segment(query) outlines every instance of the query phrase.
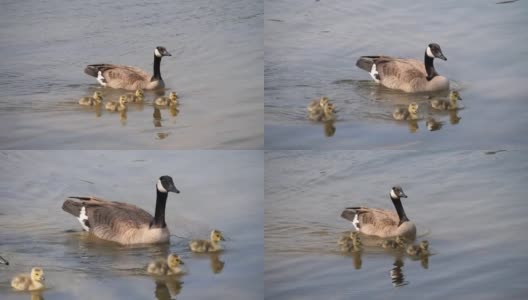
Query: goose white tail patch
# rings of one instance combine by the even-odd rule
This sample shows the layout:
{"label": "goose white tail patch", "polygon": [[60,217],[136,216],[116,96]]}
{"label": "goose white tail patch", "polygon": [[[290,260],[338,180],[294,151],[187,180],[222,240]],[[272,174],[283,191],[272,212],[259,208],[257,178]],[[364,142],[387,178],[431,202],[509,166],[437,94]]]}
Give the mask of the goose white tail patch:
{"label": "goose white tail patch", "polygon": [[434,56],[429,46],[428,46],[426,50],[427,56],[431,58],[434,58]]}
{"label": "goose white tail patch", "polygon": [[376,64],[372,64],[372,67],[370,73],[369,73],[373,79],[377,82],[381,81],[378,79],[380,78],[379,75],[378,70],[377,72]]}
{"label": "goose white tail patch", "polygon": [[359,231],[360,229],[359,221],[358,219],[358,215],[357,213],[354,217],[354,218],[352,222],[352,223],[355,228],[355,229]]}
{"label": "goose white tail patch", "polygon": [[157,185],[158,192],[159,191],[165,193],[167,193],[167,191],[163,186],[160,180],[158,180]]}
{"label": "goose white tail patch", "polygon": [[107,84],[105,79],[104,76],[103,76],[101,71],[98,71],[97,81],[103,86],[106,86]]}
{"label": "goose white tail patch", "polygon": [[78,219],[81,224],[82,228],[86,231],[89,231],[89,227],[86,225],[90,224],[88,222],[88,217],[86,214],[86,210],[84,206],[81,209]]}

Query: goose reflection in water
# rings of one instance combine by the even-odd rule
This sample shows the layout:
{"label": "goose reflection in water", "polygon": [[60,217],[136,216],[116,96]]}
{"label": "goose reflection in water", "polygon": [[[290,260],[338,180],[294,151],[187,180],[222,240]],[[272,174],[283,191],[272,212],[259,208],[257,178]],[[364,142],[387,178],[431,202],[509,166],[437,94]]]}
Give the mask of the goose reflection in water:
{"label": "goose reflection in water", "polygon": [[409,284],[409,282],[404,280],[405,279],[402,268],[404,265],[403,260],[402,262],[401,258],[396,258],[393,267],[390,271],[390,275],[392,283],[394,287],[400,287]]}

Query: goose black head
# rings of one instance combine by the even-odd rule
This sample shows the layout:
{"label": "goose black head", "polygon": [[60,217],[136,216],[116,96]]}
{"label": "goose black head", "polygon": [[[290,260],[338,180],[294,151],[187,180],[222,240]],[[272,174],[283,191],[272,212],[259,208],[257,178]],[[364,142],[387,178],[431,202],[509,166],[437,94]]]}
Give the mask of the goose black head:
{"label": "goose black head", "polygon": [[171,56],[171,54],[167,51],[165,47],[161,46],[157,46],[154,51],[154,55],[161,58],[163,56]]}
{"label": "goose black head", "polygon": [[401,186],[393,186],[390,193],[391,198],[394,199],[407,198],[407,195],[403,192],[403,188],[402,190]]}
{"label": "goose black head", "polygon": [[426,50],[426,54],[431,58],[437,58],[447,61],[447,59],[443,54],[441,49],[439,45],[435,43],[430,43],[432,44],[429,44]]}
{"label": "goose black head", "polygon": [[165,193],[172,192],[176,193],[180,193],[180,192],[175,186],[171,177],[166,175],[165,176],[161,176],[158,181],[156,187],[158,192]]}

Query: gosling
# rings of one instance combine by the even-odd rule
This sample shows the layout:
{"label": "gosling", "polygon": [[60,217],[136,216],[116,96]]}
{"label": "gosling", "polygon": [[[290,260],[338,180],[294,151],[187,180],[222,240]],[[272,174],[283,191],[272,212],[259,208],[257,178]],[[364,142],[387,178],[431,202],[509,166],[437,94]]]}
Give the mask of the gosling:
{"label": "gosling", "polygon": [[140,88],[138,88],[135,92],[134,94],[130,93],[126,95],[129,102],[140,103],[144,102],[144,93],[142,89]]}
{"label": "gosling", "polygon": [[12,278],[11,285],[14,289],[22,291],[33,291],[43,289],[44,287],[43,281],[45,280],[44,273],[43,269],[39,267],[35,267],[31,269],[31,274],[21,274]]}
{"label": "gosling", "polygon": [[395,120],[414,120],[418,119],[417,113],[418,111],[419,105],[415,102],[414,102],[410,104],[409,105],[407,109],[403,108],[398,108],[393,112],[393,116]]}
{"label": "gosling", "polygon": [[103,100],[102,93],[99,91],[94,92],[94,93],[92,97],[84,97],[80,99],[78,103],[81,105],[86,106],[91,106],[100,105],[102,102]]}
{"label": "gosling", "polygon": [[381,246],[386,249],[393,249],[404,248],[406,244],[406,242],[405,238],[398,236],[397,236],[395,240],[386,240],[381,243]]}
{"label": "gosling", "polygon": [[204,240],[194,240],[189,243],[189,244],[191,251],[196,252],[216,252],[224,249],[222,247],[220,244],[220,241],[225,241],[225,240],[220,230],[212,230],[210,236],[210,241]]}
{"label": "gosling", "polygon": [[361,251],[362,247],[361,239],[360,238],[356,231],[355,234],[353,232],[350,236],[350,239],[346,239],[341,245],[341,250],[344,252],[357,252]]}
{"label": "gosling", "polygon": [[419,245],[410,245],[407,249],[406,251],[408,255],[413,256],[425,256],[429,255],[429,249],[428,251],[429,244],[427,240],[422,240]]}
{"label": "gosling", "polygon": [[149,274],[163,276],[173,275],[177,275],[185,273],[185,269],[183,267],[184,263],[178,255],[174,253],[172,253],[168,256],[166,261],[162,260],[158,260],[150,263],[147,267],[147,271]]}
{"label": "gosling", "polygon": [[457,102],[458,100],[462,100],[458,91],[451,91],[449,97],[450,101],[444,100],[432,100],[431,103],[432,108],[439,110],[457,110],[458,108]]}
{"label": "gosling", "polygon": [[329,101],[328,97],[322,97],[319,99],[314,100],[308,105],[307,109],[310,114],[313,114],[318,112],[321,111],[326,103],[329,103]]}
{"label": "gosling", "polygon": [[159,106],[165,106],[174,105],[178,105],[179,103],[178,98],[179,100],[179,98],[176,93],[177,92],[171,92],[169,95],[169,97],[160,97],[156,99],[154,103]]}
{"label": "gosling", "polygon": [[353,231],[348,235],[342,236],[337,242],[338,245],[345,245],[349,242],[354,240],[355,239],[359,238],[359,232],[357,231]]}
{"label": "gosling", "polygon": [[320,121],[324,122],[333,121],[336,119],[335,111],[335,107],[332,103],[328,102],[323,105],[322,109],[317,110],[313,111],[315,112],[309,113],[309,118],[314,121]]}
{"label": "gosling", "polygon": [[112,101],[108,102],[105,106],[106,110],[113,112],[115,112],[120,111],[118,112],[126,111],[127,109],[126,103],[128,102],[127,97],[123,95],[124,96],[120,96],[118,102]]}

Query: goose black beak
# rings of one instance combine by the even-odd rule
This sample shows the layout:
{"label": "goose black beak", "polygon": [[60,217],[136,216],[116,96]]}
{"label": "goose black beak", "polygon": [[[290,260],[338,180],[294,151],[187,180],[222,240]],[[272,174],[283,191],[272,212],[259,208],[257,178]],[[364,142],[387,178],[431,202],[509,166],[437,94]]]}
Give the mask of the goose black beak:
{"label": "goose black beak", "polygon": [[169,192],[173,192],[178,194],[181,192],[173,185],[171,185],[168,189]]}
{"label": "goose black beak", "polygon": [[401,198],[408,198],[406,194],[402,191],[401,191],[399,195]]}
{"label": "goose black beak", "polygon": [[163,54],[163,56],[172,56],[171,53],[170,53],[167,51],[166,50]]}
{"label": "goose black beak", "polygon": [[441,53],[439,53],[436,57],[445,61],[447,61],[447,58]]}

